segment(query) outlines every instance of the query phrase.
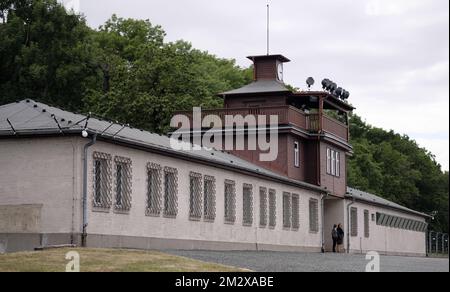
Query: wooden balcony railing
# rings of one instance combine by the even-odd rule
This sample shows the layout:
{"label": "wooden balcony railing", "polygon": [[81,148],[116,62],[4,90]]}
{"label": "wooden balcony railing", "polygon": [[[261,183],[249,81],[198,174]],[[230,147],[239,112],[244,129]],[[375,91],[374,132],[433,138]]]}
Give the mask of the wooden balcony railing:
{"label": "wooden balcony railing", "polygon": [[[235,116],[240,115],[244,117],[249,115],[258,116],[266,116],[267,125],[270,125],[270,116],[274,115],[278,116],[278,125],[291,125],[310,132],[317,133],[323,131],[336,136],[348,142],[348,127],[344,124],[328,116],[324,115],[321,123],[319,114],[306,114],[302,111],[292,106],[275,106],[273,107],[245,108],[213,109],[211,110],[202,110],[202,120],[209,115],[219,116],[225,127],[225,116]],[[181,114],[187,116],[190,120],[192,127],[193,116],[192,112],[183,111],[176,114]],[[256,124],[249,123],[249,126],[256,126]]]}

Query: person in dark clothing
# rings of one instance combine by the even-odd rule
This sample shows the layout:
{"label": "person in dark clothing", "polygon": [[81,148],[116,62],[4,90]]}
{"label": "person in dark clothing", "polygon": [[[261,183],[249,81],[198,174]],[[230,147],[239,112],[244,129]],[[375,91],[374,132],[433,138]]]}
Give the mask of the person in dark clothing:
{"label": "person in dark clothing", "polygon": [[338,236],[337,225],[334,225],[332,231],[333,248],[333,253],[336,253],[336,249],[338,240]]}
{"label": "person in dark clothing", "polygon": [[345,233],[342,227],[342,224],[339,224],[337,228],[337,236],[338,234],[337,243],[337,252],[340,253],[342,252],[342,248],[344,241]]}

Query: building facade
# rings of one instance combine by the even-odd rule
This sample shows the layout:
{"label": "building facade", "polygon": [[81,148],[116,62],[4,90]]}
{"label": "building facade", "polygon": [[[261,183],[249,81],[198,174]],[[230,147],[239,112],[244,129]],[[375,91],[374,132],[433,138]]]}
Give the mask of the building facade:
{"label": "building facade", "polygon": [[[51,245],[74,244],[92,247],[155,249],[269,250],[318,252],[331,250],[331,229],[334,224],[342,223],[346,232],[344,247],[349,252],[377,251],[385,254],[426,255],[426,233],[428,216],[363,192],[347,188],[346,179],[347,158],[352,154],[348,129],[348,115],[354,108],[328,91],[290,92],[282,81],[282,64],[289,60],[281,55],[251,57],[255,66],[255,81],[244,88],[221,94],[225,105],[224,109],[208,110],[203,114],[218,113],[274,115],[279,116],[279,155],[274,162],[261,162],[257,158],[261,150],[225,152],[203,148],[197,151],[173,150],[170,138],[98,119],[75,114],[29,100],[0,106],[0,251],[11,252]],[[242,132],[246,132],[253,125],[247,125]]]}

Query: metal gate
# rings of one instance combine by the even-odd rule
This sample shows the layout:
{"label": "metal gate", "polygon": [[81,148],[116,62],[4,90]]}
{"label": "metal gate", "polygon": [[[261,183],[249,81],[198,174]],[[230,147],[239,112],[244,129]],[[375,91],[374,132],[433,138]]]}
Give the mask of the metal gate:
{"label": "metal gate", "polygon": [[429,255],[448,256],[449,252],[449,235],[444,233],[429,231],[427,235],[427,254]]}

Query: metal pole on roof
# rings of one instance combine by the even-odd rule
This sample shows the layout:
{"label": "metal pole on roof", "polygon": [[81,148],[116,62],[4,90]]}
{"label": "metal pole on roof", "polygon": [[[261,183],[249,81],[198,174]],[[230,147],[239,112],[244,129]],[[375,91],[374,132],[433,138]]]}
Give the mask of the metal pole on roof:
{"label": "metal pole on roof", "polygon": [[271,5],[267,4],[267,55],[271,54],[270,53],[270,6]]}
{"label": "metal pole on roof", "polygon": [[17,135],[17,133],[14,127],[8,117],[7,120],[7,121],[13,131],[14,135]]}

